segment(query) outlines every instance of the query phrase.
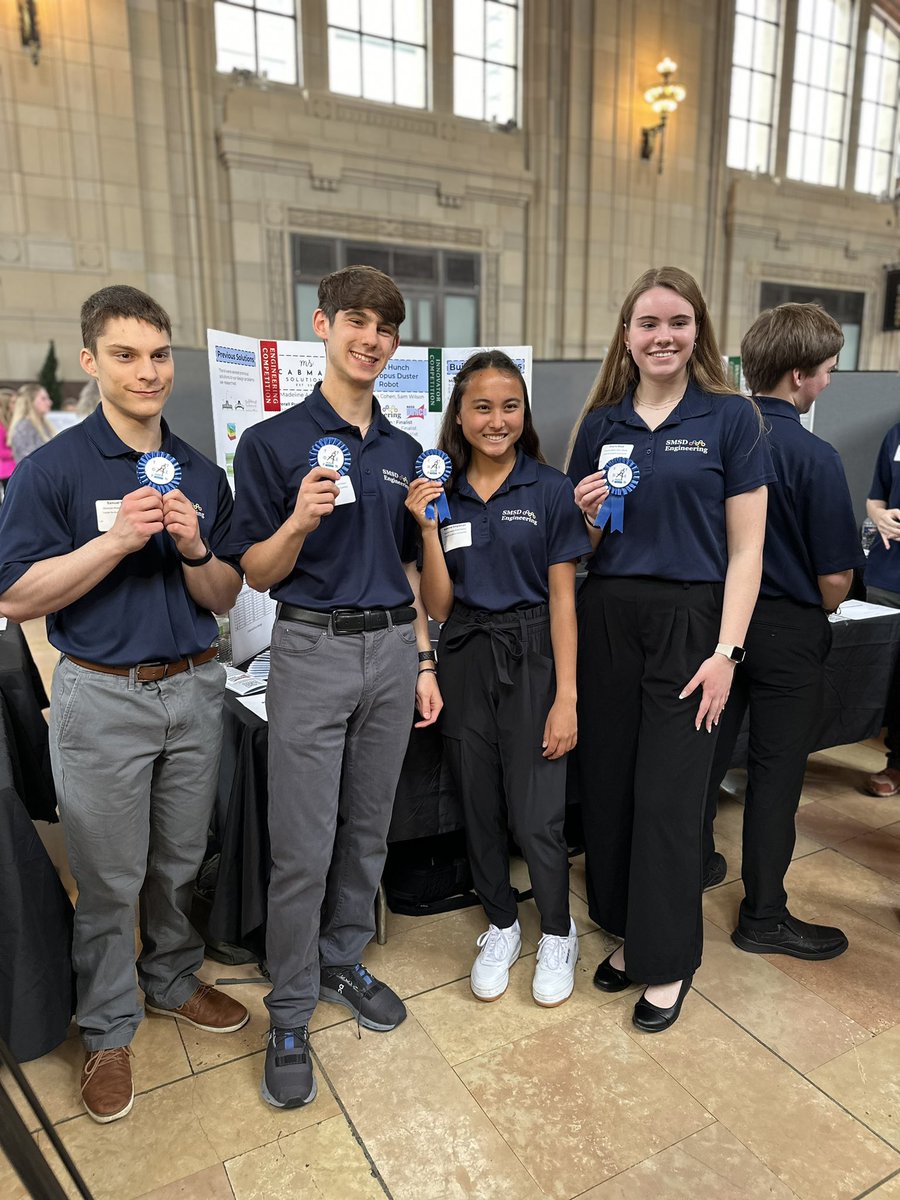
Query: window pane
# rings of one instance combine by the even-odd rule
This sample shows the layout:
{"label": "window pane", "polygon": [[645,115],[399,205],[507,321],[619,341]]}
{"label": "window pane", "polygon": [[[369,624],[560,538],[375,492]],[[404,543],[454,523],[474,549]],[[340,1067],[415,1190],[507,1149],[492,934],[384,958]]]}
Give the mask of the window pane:
{"label": "window pane", "polygon": [[484,57],[488,60],[514,66],[517,60],[516,13],[510,6],[489,0],[485,6],[485,48]]}
{"label": "window pane", "polygon": [[502,125],[515,118],[516,109],[515,100],[516,72],[510,68],[487,63],[485,67],[485,119]]}
{"label": "window pane", "polygon": [[749,67],[753,65],[754,21],[750,18],[738,15],[735,19],[734,51],[733,60],[735,65]]}
{"label": "window pane", "polygon": [[776,26],[761,22],[756,25],[753,56],[753,64],[756,69],[765,71],[774,74],[776,64],[777,42],[778,31]]}
{"label": "window pane", "polygon": [[855,190],[863,192],[871,192],[871,188],[873,157],[871,150],[861,146],[858,150],[857,155],[855,183]]}
{"label": "window pane", "polygon": [[816,24],[814,10],[814,0],[799,0],[797,22],[797,27],[798,31],[811,32],[816,28]]}
{"label": "window pane", "polygon": [[882,66],[880,96],[882,103],[896,107],[898,103],[898,59],[900,59],[900,47],[894,53],[898,56],[892,61],[882,60]]}
{"label": "window pane", "polygon": [[406,106],[424,108],[426,103],[425,53],[423,48],[397,43],[395,47],[395,87],[394,102]]}
{"label": "window pane", "polygon": [[300,340],[310,340],[312,336],[312,317],[317,307],[317,288],[316,284],[299,283],[295,284],[295,317],[296,337]]}
{"label": "window pane", "polygon": [[479,120],[484,119],[484,66],[481,61],[456,55],[454,59],[454,113],[459,116]]}
{"label": "window pane", "polygon": [[360,53],[360,41],[358,35],[331,28],[328,35],[329,53],[329,87],[333,92],[354,96],[362,96],[362,88]]}
{"label": "window pane", "polygon": [[844,97],[833,94],[828,97],[825,127],[825,132],[828,137],[839,142],[843,140],[846,105]]}
{"label": "window pane", "polygon": [[770,168],[770,127],[766,125],[751,125],[749,133],[747,159],[747,164],[750,169],[766,174]]}
{"label": "window pane", "polygon": [[256,4],[258,9],[272,13],[285,15],[291,17],[296,16],[295,5],[295,0],[256,0]]}
{"label": "window pane", "polygon": [[425,40],[424,0],[394,0],[393,4],[394,20],[394,37],[424,46]]}
{"label": "window pane", "polygon": [[737,118],[749,118],[751,111],[750,105],[751,73],[746,69],[735,67],[732,74],[731,105],[731,114]]}
{"label": "window pane", "polygon": [[803,148],[803,136],[793,132],[789,137],[787,165],[787,173],[789,177],[797,179],[802,178]]}
{"label": "window pane", "polygon": [[217,71],[226,73],[236,69],[243,69],[255,72],[256,65],[254,21],[253,13],[237,8],[230,4],[216,3],[214,13],[217,56],[216,67]]}
{"label": "window pane", "polygon": [[780,22],[780,0],[757,0],[756,9],[757,15],[764,20],[777,24]]}
{"label": "window pane", "polygon": [[841,157],[841,147],[839,143],[828,141],[824,143],[822,174],[820,182],[825,185],[835,187],[840,185]]}
{"label": "window pane", "polygon": [[753,78],[752,97],[751,107],[748,114],[763,119],[771,119],[773,104],[773,86],[774,82],[771,76],[755,74]]}
{"label": "window pane", "polygon": [[334,25],[357,30],[360,28],[359,0],[328,0],[327,9],[327,20],[329,25]]}
{"label": "window pane", "polygon": [[390,42],[372,37],[362,37],[362,94],[365,98],[381,102],[392,103],[394,96],[393,63],[392,46]]}
{"label": "window pane", "polygon": [[392,11],[391,0],[361,0],[360,6],[361,12],[361,28],[364,33],[374,34],[390,39],[394,34],[392,23]]}
{"label": "window pane", "polygon": [[736,119],[729,120],[727,155],[727,165],[735,169],[750,169],[748,164],[746,151],[747,141],[747,126],[744,121]]}
{"label": "window pane", "polygon": [[454,0],[454,53],[481,57],[484,53],[484,19],[483,0]]}
{"label": "window pane", "polygon": [[873,145],[875,149],[889,151],[893,149],[895,140],[896,112],[883,106],[878,109],[878,118],[876,128],[876,139]]}
{"label": "window pane", "polygon": [[259,13],[257,17],[258,57],[258,70],[267,74],[268,78],[274,81],[289,84],[297,84],[297,62],[294,21],[285,17]]}
{"label": "window pane", "polygon": [[829,83],[834,90],[846,92],[847,90],[849,63],[849,49],[844,46],[833,45],[829,75]]}
{"label": "window pane", "polygon": [[477,300],[473,297],[447,296],[445,300],[444,325],[444,345],[464,347],[475,345],[477,341]]}
{"label": "window pane", "polygon": [[860,106],[859,133],[860,146],[873,147],[875,143],[876,116],[877,110],[875,105],[864,100]]}
{"label": "window pane", "polygon": [[433,301],[429,298],[421,298],[416,301],[417,337],[419,344],[430,344],[432,339],[433,319]]}
{"label": "window pane", "polygon": [[833,5],[834,11],[831,35],[834,40],[849,46],[851,38],[851,5],[849,0],[837,0]]}

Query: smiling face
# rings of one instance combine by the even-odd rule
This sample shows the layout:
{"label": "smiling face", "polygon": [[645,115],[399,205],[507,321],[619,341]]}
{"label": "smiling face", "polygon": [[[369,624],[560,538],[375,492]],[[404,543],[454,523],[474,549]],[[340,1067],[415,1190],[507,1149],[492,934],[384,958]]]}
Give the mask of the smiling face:
{"label": "smiling face", "polygon": [[81,365],[87,373],[97,379],[104,413],[117,432],[124,426],[155,426],[173,385],[174,369],[169,335],[146,322],[133,317],[109,319],[97,339],[95,353],[86,348],[81,350]]}
{"label": "smiling face", "polygon": [[625,329],[625,342],[643,381],[672,384],[687,380],[687,365],[693,352],[698,330],[694,311],[690,303],[672,288],[659,286],[650,289],[639,296]]}
{"label": "smiling face", "polygon": [[42,388],[35,396],[33,402],[33,406],[36,413],[42,416],[47,414],[52,408],[52,401],[47,391]]}
{"label": "smiling face", "polygon": [[793,395],[793,403],[801,414],[808,413],[818,395],[830,384],[832,371],[836,368],[838,359],[835,355],[825,360],[811,372],[795,371],[795,389]]}
{"label": "smiling face", "polygon": [[339,309],[331,322],[321,309],[316,310],[313,319],[313,326],[316,333],[325,343],[327,361],[326,373],[330,381],[337,379],[355,389],[364,388],[372,389],[376,380],[399,345],[399,336],[396,327],[383,319],[372,309]]}
{"label": "smiling face", "polygon": [[471,447],[473,459],[479,454],[492,463],[514,460],[516,443],[522,435],[525,419],[525,398],[518,378],[494,368],[488,368],[473,373],[467,381],[461,400],[457,423],[461,426],[462,434]]}

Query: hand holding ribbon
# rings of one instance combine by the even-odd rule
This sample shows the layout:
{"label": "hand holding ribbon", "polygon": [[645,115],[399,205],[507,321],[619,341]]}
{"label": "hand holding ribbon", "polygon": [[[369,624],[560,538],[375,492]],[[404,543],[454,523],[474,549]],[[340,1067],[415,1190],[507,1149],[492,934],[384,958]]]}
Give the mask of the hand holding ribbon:
{"label": "hand holding ribbon", "polygon": [[[436,449],[430,449],[422,452],[416,460],[415,469],[417,478],[424,478],[442,484],[448,480],[452,472],[452,464],[448,455],[443,451]],[[451,515],[445,492],[441,491],[436,502],[436,513],[438,522],[451,519]],[[425,517],[429,520],[435,519],[435,505],[429,503],[425,510]]]}
{"label": "hand holding ribbon", "polygon": [[605,464],[605,474],[609,495],[600,508],[593,524],[601,529],[610,521],[610,531],[623,532],[624,506],[624,497],[634,491],[640,481],[640,471],[636,463],[627,458],[614,458]]}

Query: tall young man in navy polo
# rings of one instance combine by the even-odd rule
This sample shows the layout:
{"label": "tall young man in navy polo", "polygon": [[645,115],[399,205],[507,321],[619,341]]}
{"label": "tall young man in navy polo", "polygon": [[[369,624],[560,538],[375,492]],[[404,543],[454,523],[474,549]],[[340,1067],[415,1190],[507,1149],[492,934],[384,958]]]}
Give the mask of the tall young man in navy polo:
{"label": "tall young man in navy polo", "polygon": [[269,721],[269,827],[273,862],[268,896],[267,961],[273,988],[266,998],[271,1024],[261,1091],[267,1102],[279,1107],[308,1104],[317,1091],[308,1051],[308,1022],[319,998],[343,1004],[369,1029],[391,1031],[407,1015],[403,1003],[387,985],[373,978],[359,961],[374,932],[374,903],[385,857],[388,825],[416,704],[424,725],[433,723],[441,706],[424,611],[417,608],[416,527],[404,504],[420,446],[386,420],[374,396],[374,383],[397,348],[406,306],[393,281],[376,269],[355,265],[322,279],[312,326],[327,350],[325,377],[304,402],[247,430],[242,436],[235,459],[236,503],[232,547],[254,589],[269,590],[280,606],[272,638],[267,710]]}
{"label": "tall young man in navy polo", "polygon": [[78,885],[73,956],[77,980],[77,1017],[86,1049],[81,1091],[87,1112],[102,1124],[126,1115],[134,1101],[129,1047],[143,1013],[134,973],[134,909],[139,901],[142,949],[136,966],[147,1007],[215,1033],[237,1030],[249,1019],[244,1006],[198,980],[204,945],[188,919],[193,884],[204,852],[216,784],[222,722],[223,670],[215,660],[216,612],[230,608],[240,587],[239,568],[220,557],[229,532],[232,502],[224,472],[171,433],[161,414],[173,384],[170,319],[154,300],[131,286],[112,286],[92,295],[82,307],[82,367],[99,383],[100,405],[82,424],[64,432],[20,464],[0,514],[0,612],[17,622],[46,615],[49,640],[62,654],[53,676],[50,721],[51,757],[71,870]]}
{"label": "tall young man in navy polo", "polygon": [[756,953],[779,953],[810,960],[835,958],[847,948],[847,939],[840,929],[807,923],[788,912],[784,880],[795,843],[795,818],[806,766],[820,717],[825,680],[824,662],[832,640],[827,614],[835,610],[851,588],[853,569],[864,562],[842,462],[834,448],[803,428],[800,420],[828,384],[844,339],[839,325],[816,304],[786,304],[762,313],[741,341],[742,367],[764,418],[778,481],[770,483],[760,592],[746,637],[746,659],[736,667],[730,697],[721,720],[707,799],[704,834],[706,887],[722,880],[727,864],[714,848],[713,825],[718,787],[727,769],[748,705],[750,724],[742,856],[743,899],[732,941],[743,950]]}

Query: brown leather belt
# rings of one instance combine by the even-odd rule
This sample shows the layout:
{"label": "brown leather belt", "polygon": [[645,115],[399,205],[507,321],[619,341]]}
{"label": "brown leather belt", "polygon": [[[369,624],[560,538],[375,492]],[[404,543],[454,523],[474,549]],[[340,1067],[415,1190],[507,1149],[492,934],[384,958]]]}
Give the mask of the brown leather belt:
{"label": "brown leather belt", "polygon": [[130,676],[133,670],[137,682],[155,682],[186,671],[192,666],[197,666],[207,663],[216,657],[218,647],[214,645],[198,654],[172,662],[150,662],[138,664],[133,667],[113,666],[86,661],[70,654],[65,655],[68,660],[82,668],[99,673],[124,677]]}

